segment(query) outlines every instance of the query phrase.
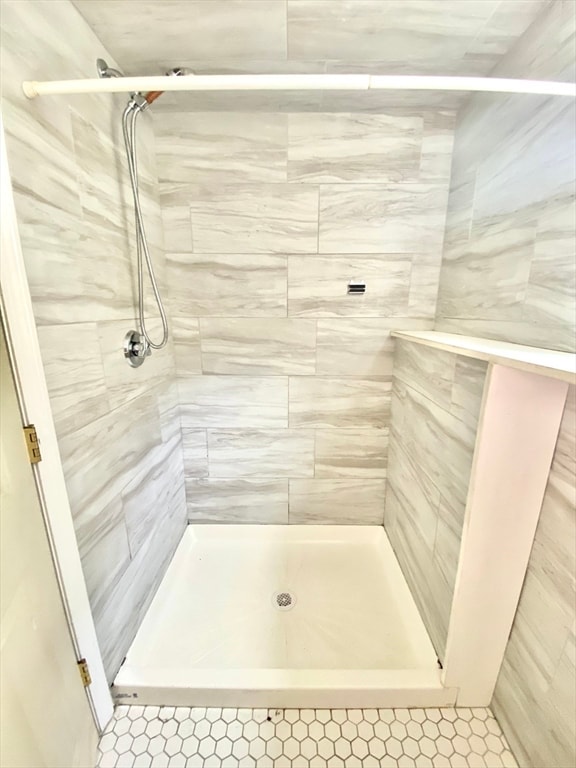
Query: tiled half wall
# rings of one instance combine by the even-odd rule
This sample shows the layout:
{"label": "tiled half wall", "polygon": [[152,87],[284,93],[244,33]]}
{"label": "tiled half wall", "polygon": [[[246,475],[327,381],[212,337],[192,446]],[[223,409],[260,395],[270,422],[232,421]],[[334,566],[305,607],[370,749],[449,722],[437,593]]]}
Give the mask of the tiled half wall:
{"label": "tiled half wall", "polygon": [[385,519],[386,530],[439,657],[443,659],[458,563],[467,494],[487,366],[484,362],[404,341],[397,341],[393,382],[392,413]]}
{"label": "tiled half wall", "polygon": [[[154,117],[162,207],[167,245],[167,270],[183,428],[188,519],[195,521],[262,523],[383,523],[389,433],[393,346],[391,328],[431,329],[435,312],[450,171],[454,116],[452,112],[395,110],[385,114],[321,114],[156,112]],[[346,295],[349,280],[365,280],[366,295]]]}

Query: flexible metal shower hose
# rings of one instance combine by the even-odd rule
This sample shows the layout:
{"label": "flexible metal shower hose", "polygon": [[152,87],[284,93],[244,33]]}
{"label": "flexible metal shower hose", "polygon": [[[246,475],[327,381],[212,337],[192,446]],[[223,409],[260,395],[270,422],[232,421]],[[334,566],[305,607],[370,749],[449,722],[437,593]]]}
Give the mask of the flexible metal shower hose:
{"label": "flexible metal shower hose", "polygon": [[[122,126],[134,204],[137,258],[138,286],[139,329],[149,346],[154,349],[162,349],[167,343],[169,330],[165,311],[155,275],[153,265],[148,246],[139,196],[136,142],[136,121],[141,109],[132,98],[123,112]],[[158,343],[153,342],[147,332],[145,323],[144,290],[144,260],[145,262],[163,327],[162,340]]]}

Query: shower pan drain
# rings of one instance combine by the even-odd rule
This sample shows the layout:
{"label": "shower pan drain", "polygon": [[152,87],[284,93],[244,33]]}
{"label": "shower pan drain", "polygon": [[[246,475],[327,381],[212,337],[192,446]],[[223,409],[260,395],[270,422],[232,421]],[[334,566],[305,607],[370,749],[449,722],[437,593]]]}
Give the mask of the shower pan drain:
{"label": "shower pan drain", "polygon": [[294,594],[288,591],[280,591],[274,593],[272,597],[272,602],[274,606],[279,610],[286,611],[292,609],[296,603],[296,598]]}
{"label": "shower pan drain", "polygon": [[278,594],[276,598],[277,603],[279,607],[289,607],[292,603],[292,598],[290,594],[285,592],[281,592],[283,593]]}

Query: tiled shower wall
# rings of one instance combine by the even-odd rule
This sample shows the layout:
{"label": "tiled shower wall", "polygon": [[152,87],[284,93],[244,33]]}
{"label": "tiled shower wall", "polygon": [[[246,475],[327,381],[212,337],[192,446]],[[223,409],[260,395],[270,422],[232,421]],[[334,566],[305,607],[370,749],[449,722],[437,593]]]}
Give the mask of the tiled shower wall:
{"label": "tiled shower wall", "polygon": [[[576,162],[574,141],[575,109],[573,100],[518,96],[508,97],[476,95],[460,117],[456,132],[454,163],[436,328],[563,350],[574,350],[576,335],[576,257],[574,251],[576,212],[574,204]],[[525,766],[563,768],[573,764],[576,751],[576,661],[575,657],[576,553],[576,414],[575,387],[571,387],[521,598],[492,705],[514,750]],[[565,80],[574,76],[575,3],[556,0],[536,22],[494,72],[498,76]]]}
{"label": "tiled shower wall", "polygon": [[[384,114],[322,114],[156,112],[154,121],[163,214],[167,241],[168,278],[183,429],[188,516],[191,521],[263,523],[342,523],[379,524],[383,522],[393,354],[390,328],[430,329],[435,309],[451,160],[453,112],[391,112]],[[365,296],[346,295],[349,280],[365,280]]]}
{"label": "tiled shower wall", "polygon": [[[22,245],[75,528],[94,619],[108,677],[113,679],[161,578],[185,525],[183,465],[172,347],[157,353],[139,370],[129,368],[122,356],[123,335],[134,325],[135,283],[133,226],[119,121],[126,97],[99,96],[45,97],[29,102],[21,92],[22,79],[60,79],[94,76],[96,57],[111,59],[69,0],[45,2],[2,2],[2,107]],[[163,244],[151,126],[148,117],[141,124],[141,191],[154,259],[163,273]]]}
{"label": "tiled shower wall", "polygon": [[457,569],[467,495],[487,363],[405,341],[397,341],[392,394],[392,419],[385,517],[386,530],[439,657],[443,661]]}
{"label": "tiled shower wall", "polygon": [[[574,143],[576,106],[572,98],[484,94],[475,96],[458,116],[442,270],[440,280],[436,329],[570,351],[576,350],[576,260],[573,253],[576,234],[576,209],[573,196],[576,170]],[[494,71],[494,76],[561,80],[574,79],[575,2],[557,0],[532,26]]]}

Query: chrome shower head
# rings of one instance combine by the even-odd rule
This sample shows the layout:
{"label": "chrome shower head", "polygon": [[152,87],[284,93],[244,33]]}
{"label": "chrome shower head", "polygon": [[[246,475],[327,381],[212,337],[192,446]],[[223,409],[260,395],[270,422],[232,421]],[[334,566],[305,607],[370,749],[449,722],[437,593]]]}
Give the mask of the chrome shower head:
{"label": "chrome shower head", "polygon": [[[183,76],[189,74],[191,74],[190,70],[183,67],[176,67],[169,70],[164,74],[167,76]],[[164,91],[151,91],[144,95],[145,100],[148,105],[152,103],[164,93]]]}
{"label": "chrome shower head", "polygon": [[101,78],[124,77],[123,73],[116,69],[108,66],[107,62],[103,58],[98,58],[96,63],[98,75]]}
{"label": "chrome shower head", "polygon": [[189,68],[183,67],[175,67],[168,70],[164,73],[168,76],[184,76],[192,74],[192,72]]}

